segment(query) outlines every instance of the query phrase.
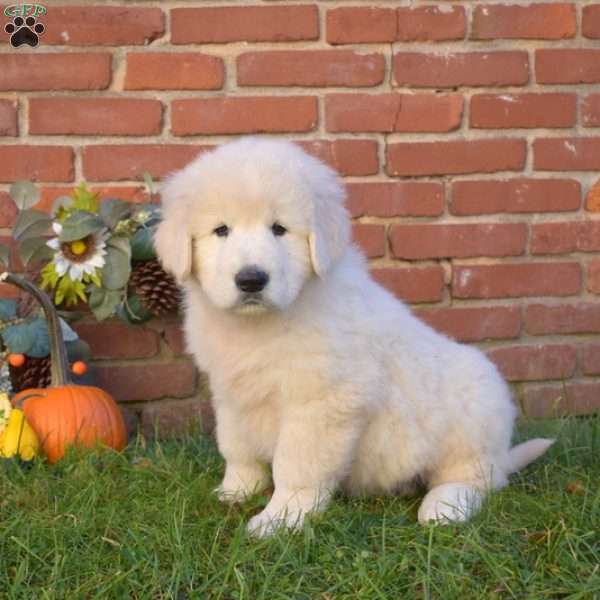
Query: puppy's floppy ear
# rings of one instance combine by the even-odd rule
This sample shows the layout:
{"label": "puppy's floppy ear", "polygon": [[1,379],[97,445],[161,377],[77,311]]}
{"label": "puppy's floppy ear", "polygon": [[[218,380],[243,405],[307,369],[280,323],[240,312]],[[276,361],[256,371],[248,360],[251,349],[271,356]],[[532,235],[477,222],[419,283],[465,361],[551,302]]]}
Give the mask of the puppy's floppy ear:
{"label": "puppy's floppy ear", "polygon": [[311,183],[313,202],[312,229],[309,235],[309,246],[312,266],[316,274],[321,278],[341,256],[348,245],[350,240],[350,222],[349,215],[345,207],[345,190],[337,175],[331,169],[321,164],[314,179]]}
{"label": "puppy's floppy ear", "polygon": [[158,257],[165,270],[171,273],[180,283],[184,281],[191,275],[192,267],[192,239],[185,216],[187,212],[187,203],[185,198],[180,195],[177,175],[166,182],[161,191],[162,203],[162,220],[159,224],[154,235],[154,243]]}

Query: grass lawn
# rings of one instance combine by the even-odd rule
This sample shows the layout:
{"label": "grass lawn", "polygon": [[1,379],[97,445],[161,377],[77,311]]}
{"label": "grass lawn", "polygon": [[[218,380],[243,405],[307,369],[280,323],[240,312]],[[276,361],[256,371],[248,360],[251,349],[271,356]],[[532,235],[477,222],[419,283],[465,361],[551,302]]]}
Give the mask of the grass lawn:
{"label": "grass lawn", "polygon": [[244,527],[250,515],[266,502],[259,496],[242,508],[222,507],[211,494],[222,473],[223,464],[210,440],[192,437],[182,442],[146,443],[141,438],[121,455],[114,453],[70,457],[54,468],[40,462],[24,470],[9,460],[0,464],[0,599],[51,599],[244,599],[414,599],[419,598],[462,599],[529,598],[539,600],[561,598],[600,599],[600,416],[567,420],[520,425],[519,439],[538,434],[555,435],[559,440],[545,457],[514,478],[511,486],[494,495],[472,522],[458,526],[423,526],[416,524],[417,499],[395,498],[336,499],[330,508],[298,533],[259,541],[247,537]]}

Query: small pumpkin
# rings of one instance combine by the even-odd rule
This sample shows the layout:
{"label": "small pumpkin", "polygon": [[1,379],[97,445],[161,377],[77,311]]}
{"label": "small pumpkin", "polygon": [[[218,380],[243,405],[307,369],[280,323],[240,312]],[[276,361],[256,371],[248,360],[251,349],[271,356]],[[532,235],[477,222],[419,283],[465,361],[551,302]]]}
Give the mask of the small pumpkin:
{"label": "small pumpkin", "polygon": [[49,329],[51,366],[51,384],[48,388],[23,390],[13,398],[14,406],[22,408],[24,414],[41,441],[42,448],[50,463],[54,463],[63,457],[69,445],[92,447],[101,444],[120,451],[126,445],[126,430],[122,415],[114,399],[107,393],[99,388],[73,384],[69,376],[67,355],[56,310],[45,293],[26,280],[11,273],[3,273],[0,277],[0,281],[6,281],[32,294],[40,303],[44,310]]}
{"label": "small pumpkin", "polygon": [[6,458],[10,458],[17,455],[22,459],[28,461],[33,459],[39,453],[39,441],[35,432],[27,420],[22,410],[11,407],[6,394],[0,394],[0,409],[2,412],[0,428],[0,457]]}

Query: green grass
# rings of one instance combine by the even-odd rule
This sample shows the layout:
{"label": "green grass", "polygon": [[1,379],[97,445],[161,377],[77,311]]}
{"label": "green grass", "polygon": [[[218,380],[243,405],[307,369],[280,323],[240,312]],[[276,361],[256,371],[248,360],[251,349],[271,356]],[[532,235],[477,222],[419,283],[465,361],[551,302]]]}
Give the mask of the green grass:
{"label": "green grass", "polygon": [[511,486],[493,495],[473,522],[458,526],[421,526],[416,523],[417,498],[336,498],[331,507],[298,533],[257,541],[245,535],[246,520],[266,502],[259,496],[242,508],[225,508],[211,495],[224,467],[210,440],[191,437],[183,442],[145,443],[141,438],[123,454],[109,453],[74,456],[51,468],[40,462],[25,470],[8,460],[0,465],[0,599],[55,599],[248,599],[407,599],[420,598],[463,599],[528,598],[539,600],[560,598],[587,599],[600,598],[600,420],[599,416],[587,419],[567,419],[550,423],[521,425],[519,438],[542,433],[558,436],[558,442],[545,457],[514,478]]}

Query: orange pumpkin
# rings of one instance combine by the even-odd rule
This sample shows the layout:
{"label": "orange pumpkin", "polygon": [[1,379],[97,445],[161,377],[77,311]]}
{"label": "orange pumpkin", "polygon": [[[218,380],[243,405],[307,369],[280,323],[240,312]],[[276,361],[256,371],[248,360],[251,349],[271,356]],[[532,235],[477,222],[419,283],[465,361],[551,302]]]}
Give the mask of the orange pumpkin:
{"label": "orange pumpkin", "polygon": [[126,430],[122,415],[116,403],[111,396],[99,388],[73,384],[69,376],[67,355],[56,310],[47,296],[43,292],[26,280],[9,273],[3,273],[0,277],[0,281],[5,281],[29,292],[41,303],[45,313],[49,329],[51,365],[51,383],[48,388],[24,390],[14,397],[13,404],[22,408],[29,422],[39,438],[44,452],[52,464],[64,456],[67,447],[71,445],[93,447],[99,444],[120,450],[126,445]]}

